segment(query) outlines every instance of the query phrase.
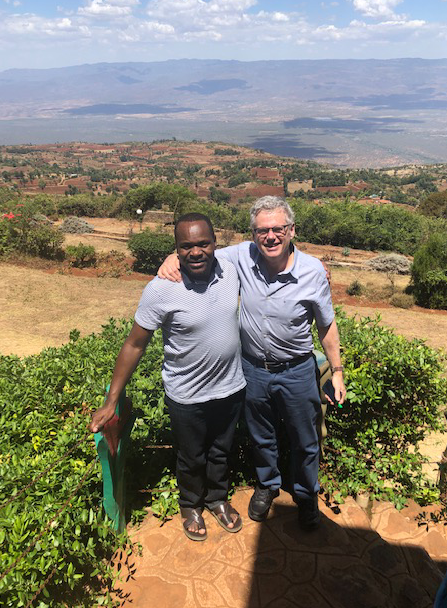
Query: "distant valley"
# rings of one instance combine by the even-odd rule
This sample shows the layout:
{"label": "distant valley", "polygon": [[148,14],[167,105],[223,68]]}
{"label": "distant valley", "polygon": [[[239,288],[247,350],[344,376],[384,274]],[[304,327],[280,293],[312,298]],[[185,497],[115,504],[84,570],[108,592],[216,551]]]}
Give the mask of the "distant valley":
{"label": "distant valley", "polygon": [[168,139],[219,141],[247,146],[275,154],[352,167],[376,167],[443,162],[447,161],[447,60],[396,59],[385,60],[266,61],[250,62],[205,60],[183,60],[147,63],[95,64],[43,70],[8,70],[0,73],[0,143],[5,145],[33,143],[40,144],[70,141],[99,142],[123,142]]}

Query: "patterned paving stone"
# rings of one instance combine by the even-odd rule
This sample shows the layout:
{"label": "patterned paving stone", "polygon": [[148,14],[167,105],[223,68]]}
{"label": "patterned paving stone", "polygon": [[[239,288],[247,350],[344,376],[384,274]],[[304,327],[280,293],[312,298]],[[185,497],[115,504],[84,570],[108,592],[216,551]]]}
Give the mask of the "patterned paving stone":
{"label": "patterned paving stone", "polygon": [[155,518],[149,516],[142,527],[133,533],[133,539],[140,541],[143,547],[143,555],[137,558],[134,578],[121,585],[124,608],[405,608],[431,608],[436,591],[442,578],[441,572],[430,556],[447,565],[447,542],[441,532],[419,528],[414,520],[414,505],[403,515],[387,504],[374,504],[371,523],[366,513],[352,499],[348,499],[337,514],[321,501],[322,523],[317,531],[304,533],[297,524],[297,508],[288,494],[281,492],[267,521],[262,523],[252,522],[246,514],[251,492],[246,490],[235,493],[233,504],[243,515],[244,527],[238,534],[230,534],[222,529],[210,514],[204,514],[209,536],[205,542],[191,542],[183,533],[179,515],[161,527]]}

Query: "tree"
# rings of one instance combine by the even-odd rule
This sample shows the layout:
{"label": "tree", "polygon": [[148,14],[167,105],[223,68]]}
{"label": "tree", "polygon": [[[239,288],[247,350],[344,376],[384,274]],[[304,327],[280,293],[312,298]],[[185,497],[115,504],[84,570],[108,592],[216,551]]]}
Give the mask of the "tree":
{"label": "tree", "polygon": [[218,204],[227,203],[231,200],[231,195],[228,193],[213,186],[211,186],[209,192],[210,199]]}
{"label": "tree", "polygon": [[177,184],[169,184],[165,182],[157,182],[150,184],[130,189],[116,211],[117,215],[125,215],[132,218],[136,213],[136,209],[140,209],[144,212],[150,209],[159,209],[163,206],[167,206],[170,210],[174,212],[175,217],[183,213],[188,206],[196,200],[196,195],[185,187]]}
{"label": "tree", "polygon": [[411,270],[412,278],[412,286],[416,301],[420,305],[428,308],[447,309],[447,236],[443,233],[435,233],[430,236],[427,242],[420,247],[416,252]]}
{"label": "tree", "polygon": [[420,204],[418,209],[423,215],[430,216],[438,217],[447,218],[447,190],[440,192],[434,192],[427,196]]}

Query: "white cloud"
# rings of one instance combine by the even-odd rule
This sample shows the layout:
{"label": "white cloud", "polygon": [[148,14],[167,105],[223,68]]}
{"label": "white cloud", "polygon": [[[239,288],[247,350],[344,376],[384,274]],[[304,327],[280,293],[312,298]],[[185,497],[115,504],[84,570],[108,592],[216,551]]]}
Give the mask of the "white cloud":
{"label": "white cloud", "polygon": [[380,18],[389,18],[394,16],[393,8],[402,3],[403,0],[353,0],[354,8],[367,17]]}
{"label": "white cloud", "polygon": [[86,7],[80,7],[77,14],[89,17],[114,18],[132,15],[133,7],[139,4],[138,0],[90,0]]}
{"label": "white cloud", "polygon": [[14,14],[3,20],[0,26],[0,32],[1,36],[4,41],[9,37],[18,37],[22,36],[29,41],[33,40],[43,41],[45,37],[58,38],[62,40],[66,40],[68,36],[73,39],[89,38],[91,34],[89,28],[84,25],[74,23],[70,18],[66,17],[54,19],[47,19],[31,14]]}
{"label": "white cloud", "polygon": [[[349,0],[360,17],[343,26],[327,13],[314,23],[303,13],[296,11],[266,10],[261,0],[150,0],[147,4],[136,0],[79,0],[80,8],[58,9],[59,17],[44,18],[36,14],[12,12],[11,8],[16,0],[0,0],[10,6],[5,6],[0,21],[0,49],[7,49],[0,56],[4,65],[8,56],[9,66],[17,55],[10,50],[19,49],[33,61],[33,51],[48,45],[47,57],[53,55],[62,61],[61,48],[73,47],[67,63],[71,63],[79,45],[91,58],[91,62],[121,58],[149,60],[161,55],[172,57],[203,57],[251,59],[286,58],[315,58],[358,55],[358,50],[363,47],[365,56],[375,56],[377,48],[390,49],[390,56],[428,55],[422,49],[438,49],[437,56],[445,55],[443,42],[447,35],[447,24],[421,21],[394,12],[403,0]],[[338,1],[322,0],[325,8],[338,5]]]}
{"label": "white cloud", "polygon": [[273,21],[280,22],[287,22],[289,21],[289,17],[285,14],[280,12],[274,12],[271,17]]}

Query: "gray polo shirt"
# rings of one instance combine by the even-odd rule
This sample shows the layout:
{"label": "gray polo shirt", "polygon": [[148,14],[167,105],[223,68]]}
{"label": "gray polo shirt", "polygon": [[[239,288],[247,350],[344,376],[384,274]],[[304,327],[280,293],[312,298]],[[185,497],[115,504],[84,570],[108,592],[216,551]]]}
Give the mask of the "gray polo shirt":
{"label": "gray polo shirt", "polygon": [[198,403],[227,397],[244,388],[246,384],[241,367],[239,333],[237,314],[239,286],[238,276],[234,265],[224,259],[217,261],[208,281],[193,281],[182,272],[183,281],[179,283],[154,278],[144,289],[134,320],[143,328],[153,330],[161,327],[164,345],[164,358],[162,377],[166,394],[173,400],[183,404]]}
{"label": "gray polo shirt", "polygon": [[294,248],[294,263],[290,269],[270,278],[261,254],[255,244],[250,242],[244,242],[240,244],[215,251],[219,259],[225,258],[234,264],[238,272],[241,285],[241,299],[240,322],[242,352],[258,359],[283,362],[308,353],[313,349],[311,329],[314,318],[318,327],[327,327],[333,322],[334,314],[329,286],[324,268],[319,260]]}

